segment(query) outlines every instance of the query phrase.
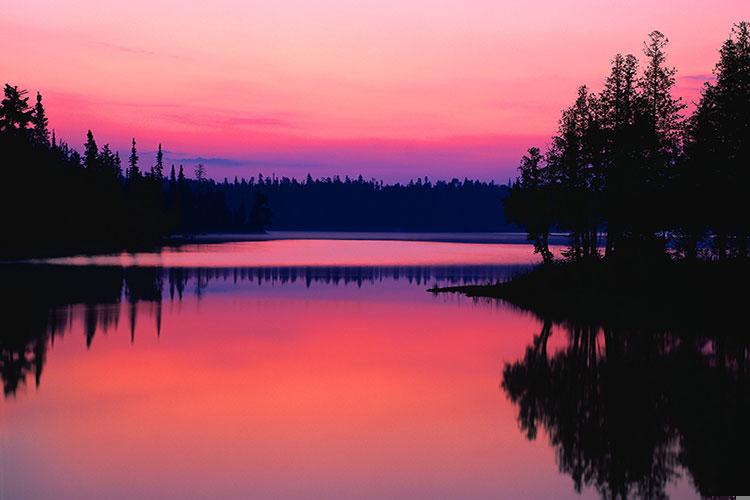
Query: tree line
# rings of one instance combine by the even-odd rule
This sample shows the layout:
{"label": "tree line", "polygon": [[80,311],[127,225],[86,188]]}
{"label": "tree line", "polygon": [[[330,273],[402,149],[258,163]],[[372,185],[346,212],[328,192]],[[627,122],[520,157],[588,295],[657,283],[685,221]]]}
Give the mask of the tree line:
{"label": "tree line", "polygon": [[245,216],[237,216],[216,189],[214,182],[206,179],[203,167],[196,168],[196,179],[187,179],[183,167],[165,172],[164,155],[160,144],[152,165],[145,169],[134,138],[124,166],[119,154],[108,145],[98,146],[92,131],[88,131],[82,154],[64,142],[56,139],[54,130],[50,132],[41,94],[37,92],[34,106],[29,104],[28,91],[6,83],[0,109],[0,150],[4,165],[0,196],[0,209],[4,215],[3,230],[0,234],[0,247],[4,252],[21,254],[89,250],[111,250],[159,243],[167,234],[230,229],[246,231],[261,231],[271,222],[268,201],[259,193],[250,201]]}
{"label": "tree line", "polygon": [[6,83],[0,109],[0,157],[4,166],[4,179],[0,187],[0,209],[5,216],[0,241],[1,253],[22,255],[59,252],[113,250],[159,244],[171,235],[187,235],[204,232],[256,232],[271,228],[295,230],[340,230],[475,231],[502,230],[510,228],[502,216],[502,200],[509,192],[508,186],[466,179],[432,182],[427,178],[389,185],[374,179],[329,177],[314,179],[309,173],[304,180],[273,175],[218,181],[208,178],[206,168],[200,164],[195,168],[193,178],[188,178],[183,165],[167,167],[161,143],[154,158],[144,159],[133,137],[129,154],[124,159],[108,144],[100,145],[89,129],[81,153],[57,137],[49,125],[41,94],[37,93],[33,105],[27,90]]}
{"label": "tree line", "polygon": [[746,258],[750,255],[750,226],[745,205],[747,193],[750,149],[750,27],[747,21],[736,24],[720,50],[712,81],[706,82],[693,112],[686,117],[686,104],[674,94],[677,70],[667,63],[667,37],[658,31],[652,32],[644,44],[644,62],[631,55],[616,54],[601,92],[593,92],[586,86],[580,87],[573,105],[563,111],[557,131],[545,151],[533,146],[521,160],[518,175],[505,205],[508,218],[526,227],[529,240],[546,263],[554,260],[549,244],[549,231],[560,230],[570,232],[570,244],[563,254],[569,260],[600,258],[639,261],[679,256],[688,260]]}
{"label": "tree line", "polygon": [[500,231],[512,228],[504,219],[502,212],[502,201],[510,191],[507,185],[468,179],[439,180],[435,182],[426,177],[403,183],[388,184],[374,179],[365,180],[361,175],[356,178],[334,176],[314,179],[309,173],[303,181],[288,177],[266,176],[260,174],[257,178],[226,180],[219,185],[232,206],[242,208],[242,200],[248,199],[254,192],[263,191],[273,207],[273,228],[288,230],[371,231]]}

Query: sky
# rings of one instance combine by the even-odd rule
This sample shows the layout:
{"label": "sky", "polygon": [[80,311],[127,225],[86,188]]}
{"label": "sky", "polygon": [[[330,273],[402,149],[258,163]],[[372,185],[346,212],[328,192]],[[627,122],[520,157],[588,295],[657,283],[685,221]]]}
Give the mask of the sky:
{"label": "sky", "polygon": [[306,177],[358,175],[394,182],[428,175],[431,179],[476,178],[506,182],[514,174],[522,152],[532,145],[544,146],[555,129],[560,111],[572,103],[579,84],[599,90],[616,52],[641,54],[643,41],[651,30],[659,29],[670,38],[669,62],[678,68],[677,94],[695,102],[701,85],[710,78],[720,45],[728,36],[733,23],[750,18],[747,0],[622,1],[618,0],[470,0],[212,0],[119,0],[113,1],[27,0],[3,4],[0,22],[0,80],[42,93],[56,135],[80,150],[90,128],[100,144],[109,143],[124,154],[135,136],[145,168],[153,162],[153,151],[162,143],[168,163],[185,163],[191,176],[193,164],[203,161],[211,178],[263,175]]}

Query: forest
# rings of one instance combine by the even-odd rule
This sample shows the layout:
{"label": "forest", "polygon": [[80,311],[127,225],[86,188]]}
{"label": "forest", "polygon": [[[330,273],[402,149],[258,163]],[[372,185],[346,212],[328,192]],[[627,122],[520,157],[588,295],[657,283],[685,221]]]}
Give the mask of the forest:
{"label": "forest", "polygon": [[520,162],[519,175],[505,204],[507,218],[526,227],[530,241],[546,263],[555,259],[549,244],[550,230],[570,232],[570,244],[561,257],[571,261],[598,259],[650,262],[666,258],[680,258],[688,261],[746,259],[750,254],[750,221],[747,216],[750,146],[750,24],[742,21],[733,27],[729,38],[722,44],[712,78],[704,85],[699,101],[688,116],[688,105],[675,95],[676,71],[667,61],[667,37],[655,30],[644,44],[644,61],[640,61],[633,55],[616,54],[600,93],[581,85],[573,104],[562,112],[558,129],[545,151],[533,146]]}
{"label": "forest", "polygon": [[200,164],[189,174],[182,165],[166,165],[161,144],[153,158],[145,159],[138,151],[136,139],[132,139],[129,155],[124,159],[107,144],[99,145],[89,129],[81,153],[58,138],[49,125],[41,94],[37,93],[33,105],[27,90],[6,83],[0,110],[0,148],[5,175],[0,191],[0,209],[6,214],[0,239],[0,250],[5,255],[21,256],[59,253],[109,251],[159,245],[170,241],[173,236],[185,237],[199,233],[237,233],[260,232],[270,228],[292,230],[387,231],[498,231],[512,228],[503,219],[502,201],[510,191],[509,186],[466,179],[432,182],[427,178],[389,185],[374,179],[329,177],[314,179],[310,174],[303,180],[272,175],[219,181],[209,178],[206,168]]}

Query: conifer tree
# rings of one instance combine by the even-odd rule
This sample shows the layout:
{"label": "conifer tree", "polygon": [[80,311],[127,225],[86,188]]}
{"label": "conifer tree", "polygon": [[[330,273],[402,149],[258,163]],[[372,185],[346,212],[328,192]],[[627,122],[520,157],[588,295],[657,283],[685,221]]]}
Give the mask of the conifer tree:
{"label": "conifer tree", "polygon": [[9,84],[5,84],[4,91],[4,97],[0,104],[0,131],[26,130],[33,117],[33,112],[29,107],[28,103],[27,90],[19,90],[17,86],[12,86]]}
{"label": "conifer tree", "polygon": [[599,97],[599,117],[603,140],[602,185],[602,210],[607,222],[607,237],[605,251],[606,257],[612,257],[618,245],[622,242],[628,220],[629,194],[633,191],[635,184],[635,165],[638,160],[638,143],[636,127],[636,118],[638,109],[637,74],[638,61],[634,56],[617,54],[612,62],[611,72]]}
{"label": "conifer tree", "polygon": [[116,177],[118,178],[122,177],[122,168],[121,159],[119,153],[120,152],[115,152],[114,165],[114,172]]}
{"label": "conifer tree", "polygon": [[658,181],[660,177],[667,174],[666,169],[677,159],[682,135],[681,112],[686,106],[679,97],[674,97],[672,92],[676,82],[676,68],[667,66],[665,49],[669,41],[659,30],[649,34],[649,40],[644,43],[644,53],[646,57],[646,66],[643,75],[639,81],[639,86],[642,103],[646,138],[645,151],[645,163],[652,170],[645,174],[654,176],[650,181]]}
{"label": "conifer tree", "polygon": [[128,173],[128,179],[133,180],[139,179],[141,175],[138,165],[138,160],[139,158],[137,154],[136,143],[135,137],[132,140],[131,152],[128,160],[129,164]]}
{"label": "conifer tree", "polygon": [[156,158],[156,163],[152,170],[152,174],[155,179],[160,180],[163,178],[163,156],[162,147],[159,143]]}
{"label": "conifer tree", "polygon": [[49,146],[48,118],[46,116],[45,110],[42,103],[42,96],[38,91],[36,97],[36,102],[31,120],[33,127],[33,134],[35,141],[46,146]]}
{"label": "conifer tree", "polygon": [[94,139],[92,131],[88,129],[87,136],[87,140],[84,146],[84,166],[87,170],[94,171],[97,167],[99,158],[97,145]]}

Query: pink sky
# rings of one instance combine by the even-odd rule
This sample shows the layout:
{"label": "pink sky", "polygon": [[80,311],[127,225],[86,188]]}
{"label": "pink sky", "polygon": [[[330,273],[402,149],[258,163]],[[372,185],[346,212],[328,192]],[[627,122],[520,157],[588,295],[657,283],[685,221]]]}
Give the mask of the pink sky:
{"label": "pink sky", "polygon": [[99,143],[109,142],[124,152],[134,135],[148,165],[158,142],[163,143],[169,162],[203,158],[212,177],[266,174],[305,176],[360,174],[392,181],[427,175],[432,178],[475,177],[505,181],[513,174],[521,152],[533,144],[543,145],[555,128],[560,110],[571,102],[578,84],[599,88],[615,52],[640,53],[643,39],[656,28],[669,36],[671,62],[679,69],[678,92],[691,101],[715,64],[718,49],[734,22],[750,17],[747,0],[595,1],[414,0],[304,0],[248,1],[244,0],[116,1],[31,0],[7,3],[0,18],[0,79],[43,93],[53,126],[60,137],[80,149],[86,130],[91,127]]}

